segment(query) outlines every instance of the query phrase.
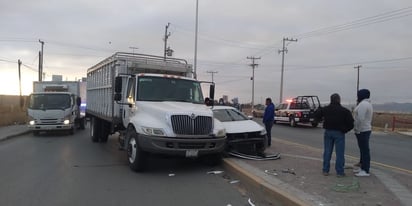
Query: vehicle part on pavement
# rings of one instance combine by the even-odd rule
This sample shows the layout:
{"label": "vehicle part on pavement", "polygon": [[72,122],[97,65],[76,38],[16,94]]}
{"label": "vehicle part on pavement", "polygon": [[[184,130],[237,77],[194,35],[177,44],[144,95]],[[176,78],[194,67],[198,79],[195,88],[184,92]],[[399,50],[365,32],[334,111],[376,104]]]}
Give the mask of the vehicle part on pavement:
{"label": "vehicle part on pavement", "polygon": [[275,154],[271,155],[260,156],[250,155],[245,154],[234,151],[231,151],[227,153],[233,156],[245,159],[252,160],[264,161],[265,160],[273,160],[280,159],[280,153]]}
{"label": "vehicle part on pavement", "polygon": [[221,171],[215,170],[217,171],[210,171],[206,173],[208,174],[220,174],[224,172],[225,171]]}
{"label": "vehicle part on pavement", "polygon": [[251,200],[249,197],[248,202],[250,206],[255,206],[255,205]]}
{"label": "vehicle part on pavement", "polygon": [[358,191],[360,187],[360,184],[358,178],[354,177],[353,176],[352,181],[348,181],[348,178],[339,178],[337,183],[332,187],[332,191],[333,190],[337,192],[345,192]]}

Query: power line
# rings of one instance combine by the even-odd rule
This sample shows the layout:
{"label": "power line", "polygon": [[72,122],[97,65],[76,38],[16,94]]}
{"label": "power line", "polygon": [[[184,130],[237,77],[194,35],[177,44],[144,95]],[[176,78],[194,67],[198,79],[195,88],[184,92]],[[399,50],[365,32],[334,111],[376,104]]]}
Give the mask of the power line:
{"label": "power line", "polygon": [[401,18],[412,15],[412,7],[407,7],[403,8],[387,12],[372,16],[363,18],[345,23],[337,25],[322,28],[296,35],[293,36],[298,37],[301,39],[324,35],[338,32],[356,28],[367,26],[373,24],[384,22],[392,20]]}

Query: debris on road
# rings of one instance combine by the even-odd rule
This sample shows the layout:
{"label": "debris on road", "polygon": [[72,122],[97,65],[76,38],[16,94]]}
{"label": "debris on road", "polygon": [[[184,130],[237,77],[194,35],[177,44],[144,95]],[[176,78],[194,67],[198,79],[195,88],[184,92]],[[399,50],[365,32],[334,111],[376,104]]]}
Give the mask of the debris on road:
{"label": "debris on road", "polygon": [[267,160],[273,160],[280,159],[280,153],[269,155],[265,155],[261,156],[251,155],[240,153],[236,151],[231,151],[227,153],[233,156],[245,159],[252,160],[256,160],[260,161]]}
{"label": "debris on road", "polygon": [[296,172],[295,174],[294,169],[292,169],[286,168],[288,169],[284,169],[283,168],[282,173],[287,173],[291,174],[296,175]]}
{"label": "debris on road", "polygon": [[248,202],[250,206],[255,206],[255,205],[251,200],[249,197]]}
{"label": "debris on road", "polygon": [[218,170],[214,171],[210,171],[206,173],[208,174],[220,174],[224,172],[225,171],[221,171]]}

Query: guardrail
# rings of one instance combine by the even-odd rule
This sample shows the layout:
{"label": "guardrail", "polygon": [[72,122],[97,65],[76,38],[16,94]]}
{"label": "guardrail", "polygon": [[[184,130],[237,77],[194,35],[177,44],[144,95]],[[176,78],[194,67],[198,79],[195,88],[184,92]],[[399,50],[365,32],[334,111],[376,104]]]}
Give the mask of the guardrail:
{"label": "guardrail", "polygon": [[394,131],[396,127],[397,122],[399,124],[411,124],[412,126],[412,121],[410,121],[403,119],[396,118],[396,116],[393,116],[392,123],[392,131]]}

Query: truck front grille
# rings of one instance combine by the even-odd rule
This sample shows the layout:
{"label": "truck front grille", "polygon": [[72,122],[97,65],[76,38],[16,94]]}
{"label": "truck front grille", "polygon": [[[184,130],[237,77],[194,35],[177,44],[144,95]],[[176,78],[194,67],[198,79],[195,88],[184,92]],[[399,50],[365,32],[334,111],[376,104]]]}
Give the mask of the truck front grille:
{"label": "truck front grille", "polygon": [[39,123],[38,121],[37,124],[46,125],[51,125],[60,124],[62,121],[58,119],[40,119]]}
{"label": "truck front grille", "polygon": [[171,118],[172,125],[174,133],[180,135],[207,135],[211,133],[212,133],[212,128],[213,122],[212,117],[204,116],[199,116],[192,118],[191,116],[185,115],[173,115]]}

